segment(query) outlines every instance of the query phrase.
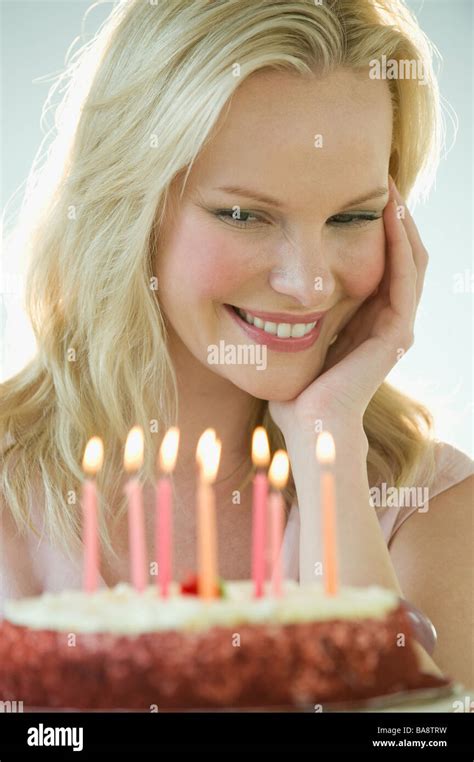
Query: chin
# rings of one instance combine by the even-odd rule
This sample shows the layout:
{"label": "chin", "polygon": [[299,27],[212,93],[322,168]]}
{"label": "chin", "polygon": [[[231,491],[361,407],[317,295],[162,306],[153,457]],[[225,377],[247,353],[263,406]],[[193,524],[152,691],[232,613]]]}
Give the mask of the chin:
{"label": "chin", "polygon": [[233,384],[255,398],[267,401],[282,402],[291,401],[298,397],[317,376],[313,373],[310,379],[292,380],[285,375],[286,371],[276,371],[272,373],[268,371],[258,371],[249,377],[235,375],[231,380]]}

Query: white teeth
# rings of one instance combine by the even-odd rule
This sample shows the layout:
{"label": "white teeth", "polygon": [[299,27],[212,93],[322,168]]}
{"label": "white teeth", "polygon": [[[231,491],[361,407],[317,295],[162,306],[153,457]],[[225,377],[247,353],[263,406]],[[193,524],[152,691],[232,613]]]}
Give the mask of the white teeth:
{"label": "white teeth", "polygon": [[278,323],[266,321],[240,309],[237,309],[238,314],[248,323],[257,327],[272,335],[276,335],[280,338],[298,338],[308,334],[316,326],[317,322],[292,324],[286,323]]}
{"label": "white teeth", "polygon": [[278,337],[283,338],[289,338],[291,335],[291,325],[287,323],[279,323],[281,324],[277,324],[277,333]]}
{"label": "white teeth", "polygon": [[302,337],[305,333],[305,328],[306,328],[305,324],[301,323],[302,324],[294,324],[291,330],[291,336],[292,338],[297,337]]}
{"label": "white teeth", "polygon": [[263,330],[268,333],[274,335],[278,334],[277,333],[277,324],[273,322],[265,322],[264,325]]}

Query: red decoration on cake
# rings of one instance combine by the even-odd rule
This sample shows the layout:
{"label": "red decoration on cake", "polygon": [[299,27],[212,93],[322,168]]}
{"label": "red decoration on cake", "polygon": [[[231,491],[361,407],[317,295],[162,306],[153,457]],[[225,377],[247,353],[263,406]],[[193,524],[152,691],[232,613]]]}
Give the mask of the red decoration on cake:
{"label": "red decoration on cake", "polygon": [[[180,592],[184,595],[199,595],[199,579],[198,574],[189,572],[180,584]],[[223,597],[225,594],[225,585],[223,580],[219,578],[217,586],[215,588],[215,597]]]}

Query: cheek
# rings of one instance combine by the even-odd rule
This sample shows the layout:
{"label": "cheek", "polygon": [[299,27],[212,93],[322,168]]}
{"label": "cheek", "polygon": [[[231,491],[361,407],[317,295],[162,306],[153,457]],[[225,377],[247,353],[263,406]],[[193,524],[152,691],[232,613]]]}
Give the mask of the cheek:
{"label": "cheek", "polygon": [[344,247],[340,252],[340,260],[339,277],[347,295],[356,300],[365,299],[377,287],[383,276],[385,260],[385,243],[383,229],[380,233],[362,236]]}
{"label": "cheek", "polygon": [[[209,230],[209,226],[195,223],[191,225],[181,225],[167,243],[165,250],[161,252],[157,262],[157,277],[164,286],[172,285],[175,293],[178,289],[181,294],[194,301],[207,300],[222,301],[223,295],[237,289],[249,277],[248,266],[242,254],[242,246],[238,247],[229,237]],[[180,288],[175,288],[179,282]]]}

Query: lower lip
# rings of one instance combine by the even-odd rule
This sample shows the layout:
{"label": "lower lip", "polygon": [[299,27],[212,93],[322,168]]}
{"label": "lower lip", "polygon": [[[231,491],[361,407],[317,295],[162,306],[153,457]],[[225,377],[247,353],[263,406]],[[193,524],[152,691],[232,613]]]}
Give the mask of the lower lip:
{"label": "lower lip", "polygon": [[323,317],[319,319],[316,325],[309,333],[302,337],[294,338],[282,338],[272,335],[257,327],[246,322],[233,308],[228,305],[224,305],[225,309],[233,319],[239,326],[251,339],[257,343],[266,345],[270,349],[282,352],[296,352],[305,350],[311,347],[317,340],[320,333]]}

